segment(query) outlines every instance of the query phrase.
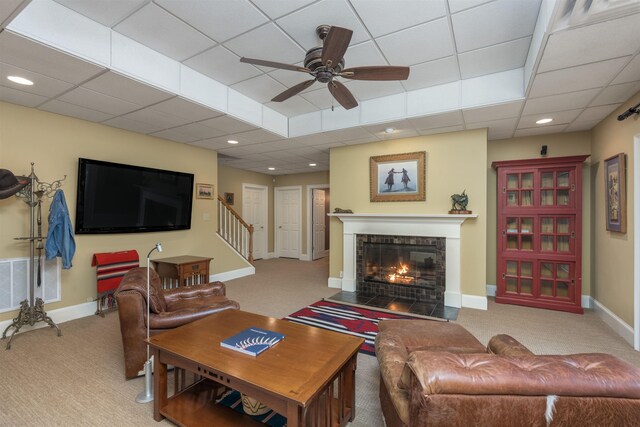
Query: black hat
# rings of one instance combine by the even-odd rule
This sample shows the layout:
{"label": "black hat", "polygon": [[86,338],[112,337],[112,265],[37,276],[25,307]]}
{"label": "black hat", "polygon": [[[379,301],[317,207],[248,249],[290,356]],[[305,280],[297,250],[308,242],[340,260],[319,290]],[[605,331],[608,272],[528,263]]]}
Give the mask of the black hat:
{"label": "black hat", "polygon": [[17,177],[10,171],[6,169],[0,169],[0,199],[4,199],[9,197],[13,195],[19,191],[26,186],[29,182],[29,178],[23,177]]}

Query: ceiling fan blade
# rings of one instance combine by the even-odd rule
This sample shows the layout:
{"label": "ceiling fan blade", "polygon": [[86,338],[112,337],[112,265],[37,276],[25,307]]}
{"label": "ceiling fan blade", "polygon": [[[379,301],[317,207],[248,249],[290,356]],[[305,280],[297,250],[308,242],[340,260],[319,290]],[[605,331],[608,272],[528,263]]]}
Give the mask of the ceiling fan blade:
{"label": "ceiling fan blade", "polygon": [[356,100],[351,93],[344,84],[338,81],[332,81],[328,83],[328,88],[330,92],[337,101],[347,110],[356,107],[358,104]]}
{"label": "ceiling fan blade", "polygon": [[343,57],[349,45],[353,31],[348,29],[332,26],[323,42],[322,63],[326,66],[332,68],[336,66]]}
{"label": "ceiling fan blade", "polygon": [[410,68],[401,66],[364,66],[360,67],[348,68],[342,71],[339,75],[342,77],[357,80],[374,80],[378,81],[395,80],[405,80],[409,77]]}
{"label": "ceiling fan blade", "polygon": [[304,72],[308,73],[312,71],[306,68],[294,65],[275,62],[257,59],[241,57],[240,62],[269,67],[274,68],[287,70]]}
{"label": "ceiling fan blade", "polygon": [[280,102],[284,101],[297,94],[301,92],[312,84],[316,81],[315,79],[311,80],[305,81],[294,86],[286,90],[275,97],[270,101],[276,102]]}

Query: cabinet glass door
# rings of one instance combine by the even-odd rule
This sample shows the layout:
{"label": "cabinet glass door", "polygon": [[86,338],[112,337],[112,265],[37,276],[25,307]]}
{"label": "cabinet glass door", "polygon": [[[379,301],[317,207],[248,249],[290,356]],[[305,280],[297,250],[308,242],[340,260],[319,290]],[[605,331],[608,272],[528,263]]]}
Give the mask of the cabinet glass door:
{"label": "cabinet glass door", "polygon": [[540,173],[540,205],[545,206],[568,207],[573,205],[573,195],[575,188],[573,181],[572,171],[568,170],[547,170]]}
{"label": "cabinet glass door", "polygon": [[506,186],[503,190],[506,194],[506,206],[511,207],[524,207],[533,205],[533,199],[534,177],[533,172],[525,172],[523,173],[508,173],[506,176]]}
{"label": "cabinet glass door", "polygon": [[553,252],[561,254],[575,254],[575,220],[573,216],[562,216],[541,216],[540,221],[540,250],[543,252]]}
{"label": "cabinet glass door", "polygon": [[533,295],[533,262],[529,261],[511,260],[506,260],[505,265],[505,272],[503,275],[505,286],[505,292],[509,294],[518,294]]}
{"label": "cabinet glass door", "polygon": [[573,300],[575,292],[574,269],[574,263],[569,262],[540,261],[540,297],[555,298]]}
{"label": "cabinet glass door", "polygon": [[505,246],[506,250],[533,251],[534,247],[534,242],[533,238],[534,234],[534,221],[532,217],[507,216],[503,234],[506,238],[506,242]]}

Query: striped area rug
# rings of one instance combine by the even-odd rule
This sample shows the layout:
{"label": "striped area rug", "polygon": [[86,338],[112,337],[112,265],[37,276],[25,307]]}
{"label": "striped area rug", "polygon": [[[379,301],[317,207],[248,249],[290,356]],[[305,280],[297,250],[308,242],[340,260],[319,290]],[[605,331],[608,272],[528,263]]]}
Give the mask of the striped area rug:
{"label": "striped area rug", "polygon": [[319,301],[285,317],[285,320],[306,325],[312,326],[360,337],[365,339],[364,343],[361,347],[360,352],[366,354],[375,356],[375,338],[378,332],[378,324],[380,320],[387,319],[415,319],[416,317],[373,310],[326,301]]}

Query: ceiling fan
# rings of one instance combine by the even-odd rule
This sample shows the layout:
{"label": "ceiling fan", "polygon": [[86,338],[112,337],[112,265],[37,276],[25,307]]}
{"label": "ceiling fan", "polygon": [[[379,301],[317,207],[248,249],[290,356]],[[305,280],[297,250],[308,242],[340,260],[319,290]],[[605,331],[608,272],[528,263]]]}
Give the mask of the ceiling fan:
{"label": "ceiling fan", "polygon": [[340,77],[356,80],[373,80],[377,81],[406,80],[409,75],[410,67],[396,66],[364,66],[344,69],[345,62],[343,57],[349,45],[353,31],[340,27],[325,25],[321,25],[316,28],[316,33],[323,42],[323,47],[315,47],[307,51],[303,67],[270,61],[241,57],[240,62],[287,70],[309,73],[314,79],[297,84],[274,97],[271,101],[282,102],[303,91],[317,81],[328,84],[328,88],[333,97],[347,110],[356,107],[358,103],[347,87],[335,78]]}

